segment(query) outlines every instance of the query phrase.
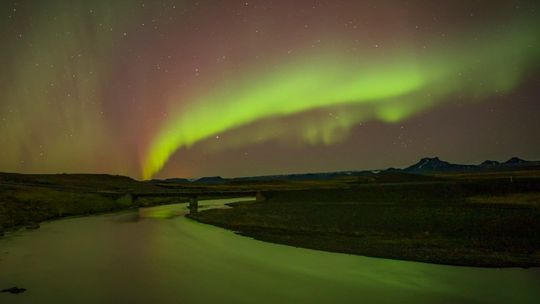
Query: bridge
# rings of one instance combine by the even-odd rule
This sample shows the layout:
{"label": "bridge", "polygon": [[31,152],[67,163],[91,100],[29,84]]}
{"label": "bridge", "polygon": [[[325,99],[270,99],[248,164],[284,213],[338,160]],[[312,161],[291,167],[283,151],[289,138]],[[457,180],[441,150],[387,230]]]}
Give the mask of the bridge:
{"label": "bridge", "polygon": [[198,201],[201,199],[219,199],[224,198],[245,197],[247,196],[256,198],[256,201],[264,201],[265,199],[264,195],[259,191],[175,191],[153,192],[120,192],[104,191],[99,193],[102,195],[112,197],[112,198],[125,204],[132,204],[136,203],[138,199],[145,198],[170,197],[185,199],[185,203],[189,203],[188,207],[191,213],[195,213],[198,212]]}

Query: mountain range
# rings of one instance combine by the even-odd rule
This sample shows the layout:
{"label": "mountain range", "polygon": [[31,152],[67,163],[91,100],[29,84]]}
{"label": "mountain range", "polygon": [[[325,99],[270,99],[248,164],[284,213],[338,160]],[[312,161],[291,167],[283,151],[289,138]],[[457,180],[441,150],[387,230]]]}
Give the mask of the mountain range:
{"label": "mountain range", "polygon": [[180,178],[176,178],[160,180],[160,182],[182,183],[195,182],[206,184],[213,184],[227,182],[233,182],[238,183],[254,181],[292,181],[325,180],[343,177],[359,176],[370,176],[382,172],[387,172],[427,175],[436,173],[455,172],[486,172],[493,171],[530,170],[540,170],[540,161],[528,161],[517,157],[513,157],[504,162],[500,162],[491,160],[487,160],[477,165],[455,164],[442,160],[437,157],[428,157],[420,159],[417,163],[402,169],[391,168],[382,170],[356,171],[325,172],[321,173],[311,173],[276,175],[231,178],[224,178],[219,176],[205,177],[193,180]]}
{"label": "mountain range", "polygon": [[462,172],[479,171],[493,171],[508,170],[532,168],[538,167],[540,170],[540,161],[529,161],[521,159],[517,157],[513,157],[504,162],[500,162],[491,160],[487,160],[477,165],[472,165],[454,164],[441,160],[437,157],[431,158],[423,158],[415,164],[402,170],[408,173],[427,173],[450,172],[457,172],[464,171]]}

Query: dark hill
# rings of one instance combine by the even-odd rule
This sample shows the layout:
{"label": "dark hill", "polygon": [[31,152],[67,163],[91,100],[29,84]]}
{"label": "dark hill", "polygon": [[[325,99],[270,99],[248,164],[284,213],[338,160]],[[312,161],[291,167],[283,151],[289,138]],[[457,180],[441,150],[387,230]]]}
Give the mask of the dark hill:
{"label": "dark hill", "polygon": [[471,169],[476,166],[468,165],[452,164],[448,162],[440,160],[437,156],[432,158],[423,158],[415,164],[404,169],[405,172],[414,173],[442,172],[453,171],[459,171]]}
{"label": "dark hill", "polygon": [[143,184],[131,178],[125,176],[101,174],[30,174],[8,173],[0,173],[0,184],[14,184],[49,187],[54,188],[66,188],[96,189],[105,190],[120,189],[141,187]]}
{"label": "dark hill", "polygon": [[205,183],[209,184],[218,183],[222,183],[226,181],[226,179],[225,179],[220,176],[214,176],[212,177],[205,177],[197,179],[195,182],[200,183]]}
{"label": "dark hill", "polygon": [[500,166],[501,164],[501,163],[497,161],[487,160],[483,162],[478,166],[485,167],[489,167]]}
{"label": "dark hill", "polygon": [[507,165],[514,166],[531,165],[538,163],[536,162],[523,160],[523,159],[517,157],[513,157],[502,164]]}

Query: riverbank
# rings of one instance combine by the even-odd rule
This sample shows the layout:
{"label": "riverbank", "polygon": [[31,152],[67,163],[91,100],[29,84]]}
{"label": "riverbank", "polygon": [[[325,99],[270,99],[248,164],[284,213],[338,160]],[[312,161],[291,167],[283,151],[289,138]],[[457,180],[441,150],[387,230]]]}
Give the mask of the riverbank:
{"label": "riverbank", "polygon": [[18,230],[22,228],[33,229],[38,229],[40,222],[67,217],[99,214],[124,210],[141,207],[185,202],[186,198],[172,197],[145,197],[133,200],[129,193],[138,190],[153,191],[157,190],[153,186],[136,181],[126,177],[105,175],[35,175],[9,174],[3,173],[0,176],[0,236],[6,231]]}
{"label": "riverbank", "polygon": [[363,186],[349,189],[335,189],[271,192],[264,193],[268,200],[263,202],[244,204],[232,204],[233,208],[206,210],[188,216],[197,221],[225,228],[259,240],[313,249],[393,259],[452,265],[487,267],[540,267],[540,209],[538,203],[540,199],[539,181],[535,179],[523,179],[509,183],[502,181],[477,181],[425,184],[404,184]]}
{"label": "riverbank", "polygon": [[4,233],[24,229],[32,230],[40,228],[40,223],[48,221],[71,217],[79,217],[117,212],[144,207],[184,203],[188,200],[184,198],[146,198],[134,203],[129,203],[121,199],[115,199],[108,197],[99,195],[78,193],[56,193],[52,196],[50,191],[39,190],[40,195],[32,194],[32,199],[26,200],[15,199],[11,196],[6,200],[0,201],[0,238]]}
{"label": "riverbank", "polygon": [[[39,222],[70,216],[79,216],[124,210],[134,208],[185,202],[187,197],[195,195],[201,198],[219,194],[220,198],[247,192],[259,193],[258,202],[231,204],[234,208],[206,210],[190,215],[195,220],[233,230],[240,234],[271,242],[328,251],[441,264],[492,267],[540,267],[540,201],[540,179],[536,172],[508,177],[506,171],[504,175],[446,176],[432,177],[390,173],[376,175],[368,179],[355,177],[304,182],[290,182],[270,183],[266,181],[251,181],[247,183],[194,184],[152,182],[139,182],[126,177],[102,175],[34,175],[0,174],[0,236],[2,231],[24,227],[31,229],[39,228]],[[174,197],[160,196],[165,191],[175,193]],[[145,193],[134,200],[132,193]]]}

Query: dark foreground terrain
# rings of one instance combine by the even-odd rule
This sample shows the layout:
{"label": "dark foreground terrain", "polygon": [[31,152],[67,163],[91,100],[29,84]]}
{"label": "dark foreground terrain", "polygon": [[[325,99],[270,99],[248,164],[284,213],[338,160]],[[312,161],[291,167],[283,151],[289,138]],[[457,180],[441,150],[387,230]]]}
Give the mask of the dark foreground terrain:
{"label": "dark foreground terrain", "polygon": [[189,216],[193,219],[233,230],[240,234],[271,242],[322,250],[379,257],[445,264],[491,267],[525,267],[540,266],[540,179],[536,177],[537,172],[506,172],[485,174],[453,174],[408,183],[404,174],[381,177],[381,181],[376,180],[352,182],[348,188],[271,191],[263,193],[267,200],[262,202],[233,204],[234,208],[207,210]]}
{"label": "dark foreground terrain", "polygon": [[146,196],[134,200],[133,193],[145,193],[160,192],[160,189],[150,184],[139,182],[129,178],[121,176],[82,174],[32,175],[5,173],[0,173],[0,237],[4,230],[10,230],[25,227],[32,229],[39,228],[39,222],[68,216],[79,216],[161,204],[169,204],[187,201],[183,198]]}
{"label": "dark foreground terrain", "polygon": [[204,182],[174,181],[169,180],[141,182],[126,177],[105,175],[28,175],[0,173],[0,236],[4,231],[24,227],[30,229],[39,228],[39,222],[67,216],[84,215],[148,206],[186,202],[195,196],[201,199],[212,197],[234,197],[259,194],[257,202],[233,204],[234,208],[205,210],[188,215],[193,219],[229,229],[260,240],[309,248],[378,257],[446,264],[492,267],[525,267],[540,266],[540,170],[515,170],[476,172],[447,172],[414,174],[389,170],[378,173],[316,177],[308,176],[308,180],[226,180],[214,177]]}

